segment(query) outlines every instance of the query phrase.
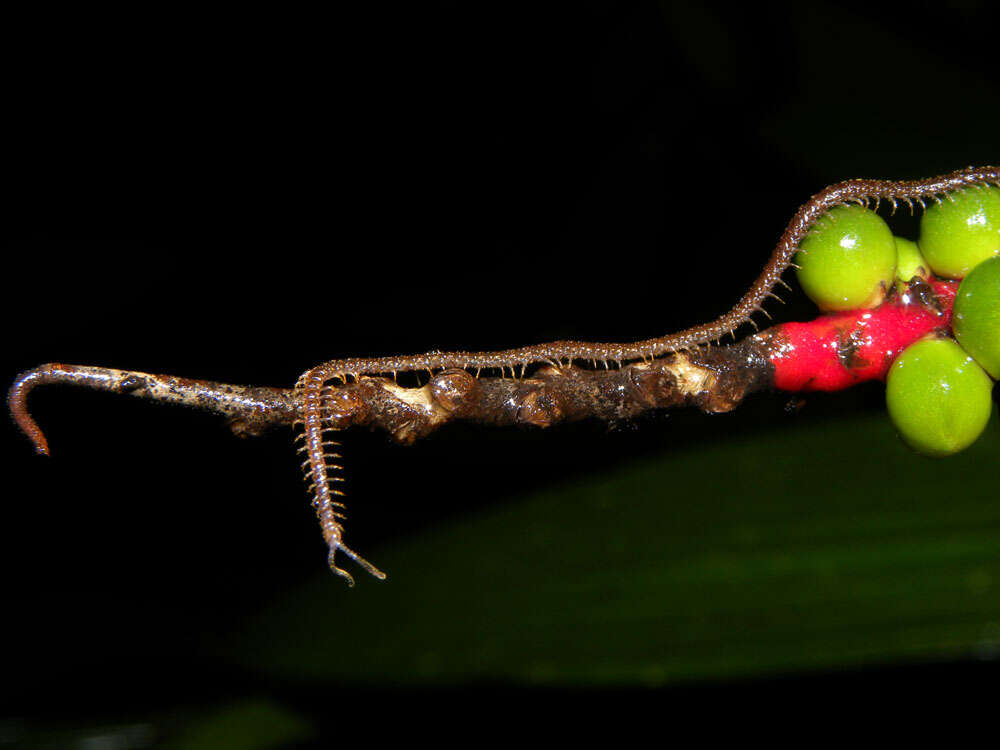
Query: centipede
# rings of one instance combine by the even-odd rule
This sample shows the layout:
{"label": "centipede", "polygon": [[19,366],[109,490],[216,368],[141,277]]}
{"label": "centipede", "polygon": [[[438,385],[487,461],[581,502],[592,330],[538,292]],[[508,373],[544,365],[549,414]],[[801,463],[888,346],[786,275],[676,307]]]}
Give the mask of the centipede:
{"label": "centipede", "polygon": [[[345,500],[340,433],[361,426],[384,430],[396,441],[408,444],[455,419],[495,425],[526,425],[536,427],[594,417],[608,421],[631,418],[644,411],[690,404],[706,412],[730,411],[750,392],[774,387],[773,352],[781,345],[779,332],[759,327],[754,315],[770,316],[764,306],[771,299],[781,300],[776,287],[792,288],[782,279],[816,222],[834,207],[855,203],[876,209],[886,202],[894,214],[902,203],[912,212],[932,201],[948,200],[956,191],[1000,185],[1000,166],[960,169],[941,176],[915,180],[851,179],[833,184],[812,196],[793,214],[758,277],[730,310],[711,321],[659,337],[624,344],[563,340],[497,351],[460,351],[332,360],[304,371],[292,388],[244,386],[102,367],[49,363],[20,374],[8,392],[8,406],[14,421],[40,454],[49,454],[48,440],[27,409],[27,397],[35,387],[46,384],[69,384],[203,409],[225,416],[236,434],[255,435],[274,426],[293,427],[307,490],[323,533],[329,569],[353,586],[353,576],[338,564],[338,552],[380,580],[387,576],[344,543]],[[912,291],[890,301],[892,306],[915,305],[914,312],[928,331],[942,325],[942,302],[955,292],[946,284],[931,288],[915,279]],[[402,373],[428,374],[427,384],[405,387],[398,380]],[[744,326],[752,326],[755,333],[740,341],[736,335]],[[922,328],[916,326],[906,335],[917,335]],[[863,377],[879,377],[877,369]]]}

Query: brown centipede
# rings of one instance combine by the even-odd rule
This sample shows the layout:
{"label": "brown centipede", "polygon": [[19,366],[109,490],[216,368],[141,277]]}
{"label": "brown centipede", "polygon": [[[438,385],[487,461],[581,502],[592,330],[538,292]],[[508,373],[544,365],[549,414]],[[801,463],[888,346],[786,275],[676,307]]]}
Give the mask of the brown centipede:
{"label": "brown centipede", "polygon": [[[633,343],[554,342],[498,351],[431,352],[426,354],[334,360],[305,371],[292,389],[239,386],[97,367],[47,364],[22,374],[9,390],[8,403],[13,419],[41,453],[48,454],[46,438],[27,410],[27,393],[40,384],[65,383],[202,408],[227,416],[234,430],[253,435],[272,425],[295,425],[308,489],[327,545],[329,568],[352,583],[351,575],[336,564],[336,552],[341,551],[378,579],[386,576],[343,543],[343,492],[337,488],[341,460],[333,434],[352,426],[365,425],[384,429],[398,441],[408,443],[451,420],[464,419],[494,424],[525,424],[544,427],[557,422],[593,417],[609,420],[628,418],[645,410],[691,404],[705,411],[725,411],[734,407],[747,393],[769,386],[767,347],[773,343],[761,333],[736,344],[736,331],[753,320],[791,265],[799,245],[819,218],[832,207],[849,203],[905,203],[911,208],[963,188],[1000,185],[1000,167],[991,166],[959,170],[940,177],[908,181],[853,179],[827,187],[801,206],[788,224],[760,275],[732,309],[714,320],[672,334]],[[398,373],[430,372],[426,386],[405,388],[395,381]],[[722,346],[726,335],[735,343]]]}

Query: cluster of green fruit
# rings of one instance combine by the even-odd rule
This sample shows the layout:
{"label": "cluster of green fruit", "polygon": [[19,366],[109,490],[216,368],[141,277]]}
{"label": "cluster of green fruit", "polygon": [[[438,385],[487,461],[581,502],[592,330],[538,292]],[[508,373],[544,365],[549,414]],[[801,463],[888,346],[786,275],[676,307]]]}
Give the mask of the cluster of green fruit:
{"label": "cluster of green fruit", "polygon": [[962,279],[954,304],[952,327],[955,338],[926,338],[907,347],[894,361],[887,377],[887,405],[891,418],[905,441],[917,451],[934,457],[957,453],[972,444],[984,430],[991,416],[993,379],[1000,379],[1000,188],[975,186],[949,195],[926,210],[921,221],[918,243],[894,236],[879,214],[860,206],[838,206],[821,219],[800,247],[798,278],[804,290],[825,312],[878,306],[894,283],[905,287],[914,277]]}

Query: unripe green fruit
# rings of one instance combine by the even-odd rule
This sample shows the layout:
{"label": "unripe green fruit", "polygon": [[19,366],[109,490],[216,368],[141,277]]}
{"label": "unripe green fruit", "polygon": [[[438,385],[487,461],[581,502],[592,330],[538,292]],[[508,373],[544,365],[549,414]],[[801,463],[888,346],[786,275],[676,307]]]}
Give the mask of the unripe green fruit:
{"label": "unripe green fruit", "polygon": [[995,379],[1000,379],[1000,256],[995,256],[982,262],[973,268],[961,283],[954,303],[953,330],[961,346]]}
{"label": "unripe green fruit", "polygon": [[937,275],[949,278],[962,278],[977,265],[989,257],[1000,254],[1000,188],[990,187],[966,189],[950,194],[937,203],[928,207],[921,220],[919,247],[931,268]]}
{"label": "unripe green fruit", "polygon": [[992,381],[979,365],[952,339],[924,339],[911,345],[896,358],[888,373],[886,397],[889,414],[903,439],[918,452],[937,457],[954,454],[971,445],[985,429],[992,411]]}
{"label": "unripe green fruit", "polygon": [[916,243],[910,240],[897,236],[894,237],[897,253],[897,266],[895,276],[897,280],[906,283],[916,276],[925,280],[930,276],[930,266],[921,254]]}
{"label": "unripe green fruit", "polygon": [[800,266],[798,277],[804,291],[822,310],[833,311],[877,306],[882,300],[894,277],[896,266],[896,245],[889,226],[874,212],[861,206],[839,206],[825,214],[802,242],[795,262]]}

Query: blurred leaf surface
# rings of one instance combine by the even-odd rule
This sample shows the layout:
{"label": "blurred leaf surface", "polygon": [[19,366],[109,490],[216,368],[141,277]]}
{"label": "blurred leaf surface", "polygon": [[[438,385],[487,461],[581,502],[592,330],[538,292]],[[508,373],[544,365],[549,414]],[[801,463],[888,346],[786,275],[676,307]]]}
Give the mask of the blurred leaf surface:
{"label": "blurred leaf surface", "polygon": [[261,616],[230,649],[245,667],[291,678],[369,684],[452,684],[473,681],[543,684],[663,684],[681,680],[768,674],[917,660],[996,655],[1000,648],[1000,510],[995,487],[1000,433],[995,415],[983,438],[967,452],[943,461],[915,456],[897,439],[885,415],[853,416],[765,432],[753,439],[732,439],[638,463],[611,474],[535,492],[370,554],[390,575],[385,585],[364,578],[350,591],[325,574]]}
{"label": "blurred leaf surface", "polygon": [[187,722],[163,747],[193,750],[200,748],[223,748],[252,750],[285,746],[308,739],[313,733],[308,723],[302,718],[268,700],[249,699],[240,702],[219,707],[204,716]]}

